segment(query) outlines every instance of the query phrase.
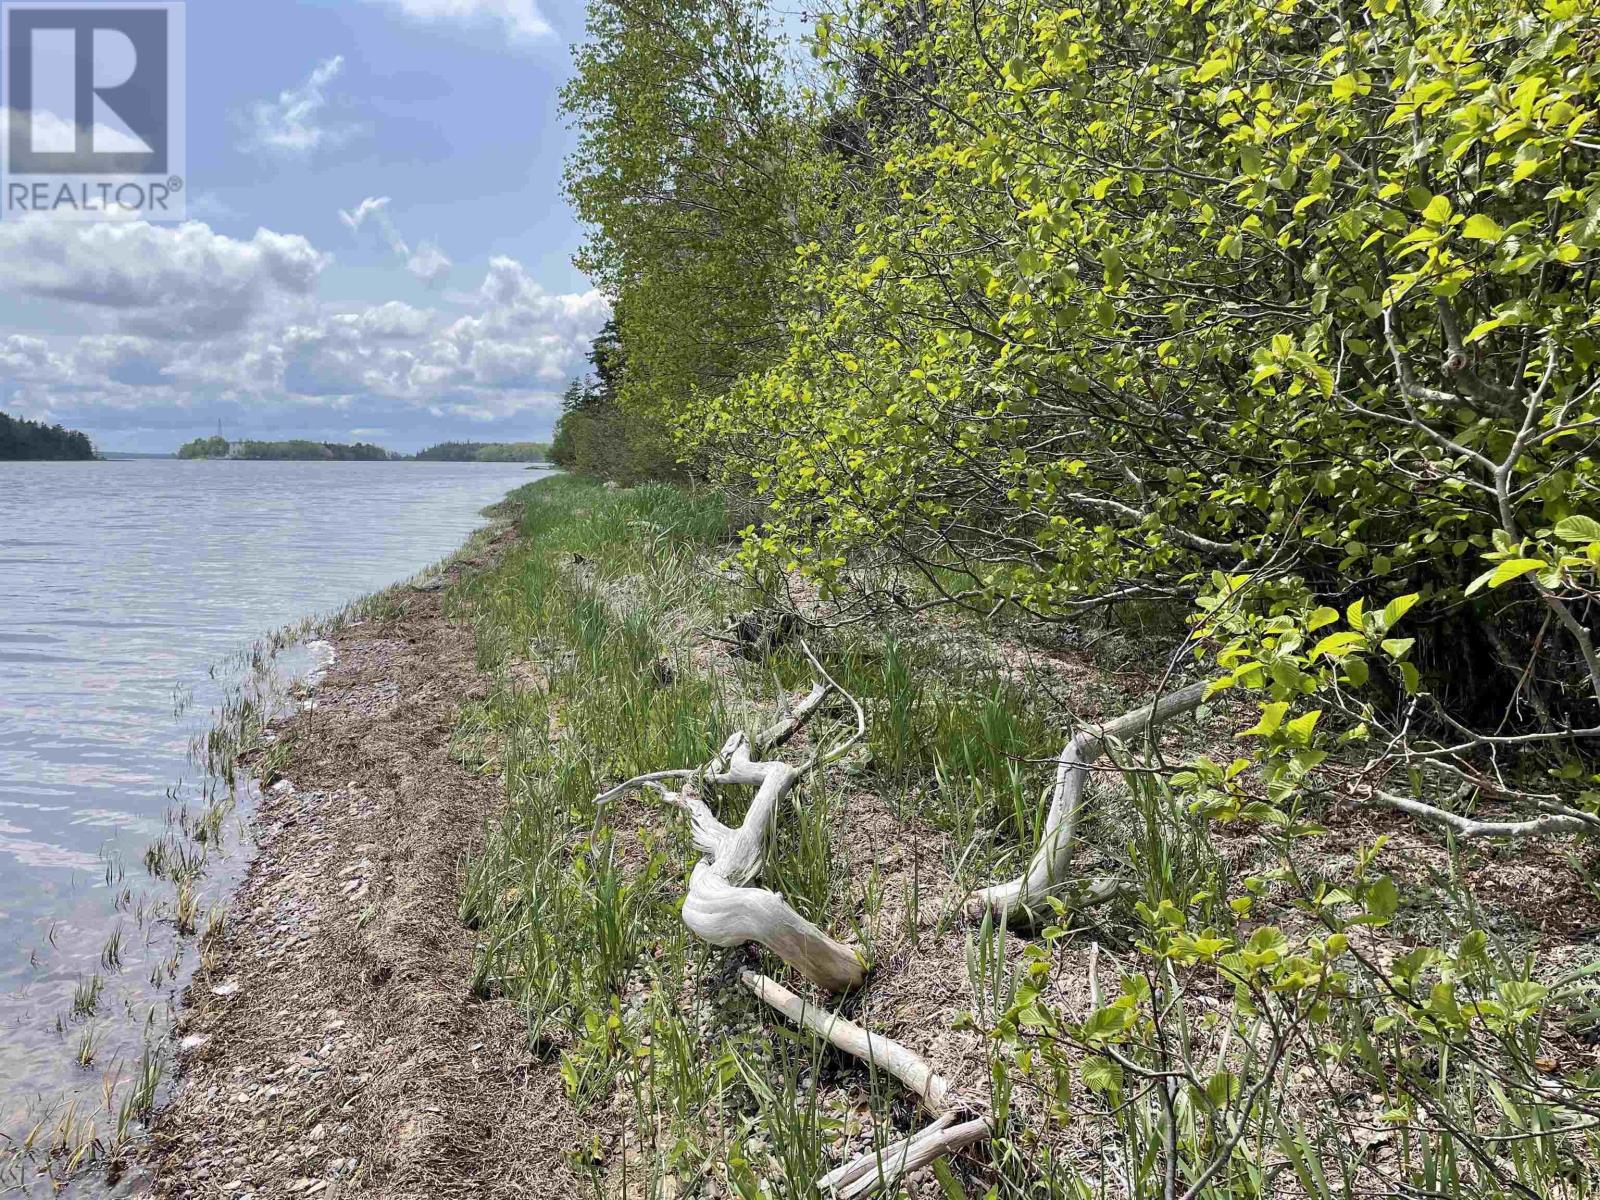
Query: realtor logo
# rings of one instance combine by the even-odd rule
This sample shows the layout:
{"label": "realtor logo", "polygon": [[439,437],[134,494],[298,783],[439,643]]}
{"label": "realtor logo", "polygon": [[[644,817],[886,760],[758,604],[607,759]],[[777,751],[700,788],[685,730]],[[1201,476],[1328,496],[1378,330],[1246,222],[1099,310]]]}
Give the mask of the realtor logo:
{"label": "realtor logo", "polygon": [[6,218],[31,213],[78,220],[138,217],[150,220],[182,220],[184,215],[184,7],[182,0],[142,3],[54,3],[8,0],[0,6],[0,59],[4,76],[0,197]]}

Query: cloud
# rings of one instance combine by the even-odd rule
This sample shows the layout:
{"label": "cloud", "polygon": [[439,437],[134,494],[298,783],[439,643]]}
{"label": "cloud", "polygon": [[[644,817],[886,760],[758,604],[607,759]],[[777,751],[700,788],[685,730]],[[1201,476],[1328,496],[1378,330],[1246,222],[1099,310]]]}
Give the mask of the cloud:
{"label": "cloud", "polygon": [[[248,240],[224,237],[197,223],[180,226],[20,221],[0,224],[0,277],[29,302],[55,304],[81,332],[74,335],[0,335],[0,372],[11,386],[11,406],[85,428],[113,449],[130,441],[102,436],[136,428],[147,449],[168,448],[226,414],[230,428],[251,430],[251,436],[316,435],[337,417],[339,430],[360,425],[394,430],[398,449],[423,436],[446,441],[462,423],[509,438],[535,438],[549,433],[566,381],[583,370],[589,345],[611,310],[600,292],[547,293],[517,260],[494,258],[477,288],[422,307],[396,300],[364,305],[332,304],[316,294],[330,257],[302,237],[261,230]],[[359,229],[384,210],[380,203],[354,223]]]}
{"label": "cloud", "polygon": [[315,249],[304,237],[259,230],[248,242],[226,237],[197,222],[160,226],[141,221],[82,223],[24,219],[0,223],[0,273],[12,292],[108,314],[119,331],[188,339],[221,335],[241,328],[260,312],[275,303],[310,296],[331,258]]}
{"label": "cloud", "polygon": [[373,198],[364,198],[352,211],[338,210],[341,221],[354,232],[358,232],[370,218],[388,233],[393,235],[393,226],[387,211],[391,201],[389,197]]}
{"label": "cloud", "polygon": [[448,23],[497,26],[511,39],[527,41],[548,37],[554,32],[534,0],[368,0],[369,3],[383,3],[416,21],[433,24]]}
{"label": "cloud", "polygon": [[351,211],[339,210],[340,219],[354,234],[370,223],[379,233],[393,253],[404,262],[406,269],[416,278],[430,286],[441,284],[453,266],[451,260],[435,243],[425,240],[413,250],[400,233],[389,212],[391,201],[389,197],[367,197]]}
{"label": "cloud", "polygon": [[449,272],[453,264],[437,245],[425,240],[407,260],[406,268],[414,277],[431,286],[439,285]]}
{"label": "cloud", "polygon": [[283,157],[304,158],[348,140],[353,133],[351,127],[324,124],[324,112],[328,102],[326,89],[342,72],[345,63],[341,55],[319,63],[300,86],[282,91],[274,100],[257,102],[250,110],[248,131],[242,149],[259,150]]}

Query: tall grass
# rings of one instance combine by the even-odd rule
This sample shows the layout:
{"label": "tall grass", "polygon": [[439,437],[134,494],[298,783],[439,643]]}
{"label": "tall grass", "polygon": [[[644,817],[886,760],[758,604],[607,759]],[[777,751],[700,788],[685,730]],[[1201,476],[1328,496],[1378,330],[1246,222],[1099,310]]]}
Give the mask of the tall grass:
{"label": "tall grass", "polygon": [[[1319,900],[1333,889],[1274,826],[1261,837],[1273,869],[1249,876],[1218,848],[1215,825],[1123,747],[1082,832],[1128,885],[1121,901],[1089,914],[1057,913],[1038,931],[1004,930],[989,920],[950,937],[951,896],[921,897],[919,867],[850,860],[850,820],[887,812],[912,841],[924,835],[954,891],[1016,872],[1036,841],[1067,715],[954,629],[857,626],[812,638],[829,672],[867,708],[869,739],[847,762],[795,789],[774,831],[762,882],[822,926],[857,938],[870,959],[940,947],[955,978],[965,969],[967,1011],[955,1023],[976,1039],[962,1079],[1003,1127],[984,1165],[942,1165],[933,1184],[945,1197],[1167,1199],[1193,1189],[1197,1200],[1388,1195],[1591,1197],[1600,1123],[1573,1125],[1571,1109],[1508,1087],[1480,1062],[1418,1058],[1418,1043],[1374,1024],[1382,993],[1343,983],[1314,1023],[1270,993],[1248,997],[1151,952],[1174,928],[1246,944],[1276,904],[1276,918],[1314,929]],[[462,583],[451,599],[475,624],[479,660],[495,681],[487,699],[464,708],[454,744],[461,760],[503,778],[507,803],[468,874],[461,915],[478,933],[473,989],[521,1005],[534,1049],[557,1061],[573,1101],[599,1123],[624,1110],[633,1134],[609,1160],[597,1141],[577,1157],[599,1195],[803,1197],[846,1145],[887,1145],[915,1122],[902,1093],[776,1022],[731,982],[738,959],[687,936],[677,910],[693,855],[680,814],[647,795],[597,807],[594,795],[623,777],[706,762],[734,728],[763,725],[812,672],[793,647],[749,663],[698,635],[759,601],[715,566],[730,524],[715,498],[658,486],[617,493],[563,477],[519,493],[521,540],[496,566]],[[1122,1075],[1087,1068],[1081,1023],[1092,1006],[1134,1006]],[[1370,1152],[1342,1134],[1340,1096],[1401,1111],[1424,1089],[1428,1119],[1402,1122]],[[1542,1062],[1539,1028],[1511,1032],[1498,1052]],[[1526,979],[1529,967],[1514,946],[1490,945],[1499,978]],[[1464,890],[1444,933],[1457,940],[1480,923]],[[1263,1051],[1278,1035],[1265,1013],[1289,1017],[1281,1062]],[[728,821],[741,816],[744,795],[708,795]],[[1188,1063],[1204,1064],[1203,1087],[1170,1083]],[[901,926],[879,917],[897,887]],[[1228,1082],[1272,1075],[1260,1094]],[[1093,983],[1084,997],[1085,948],[1092,942]],[[924,1045],[953,1032],[928,1027]]]}

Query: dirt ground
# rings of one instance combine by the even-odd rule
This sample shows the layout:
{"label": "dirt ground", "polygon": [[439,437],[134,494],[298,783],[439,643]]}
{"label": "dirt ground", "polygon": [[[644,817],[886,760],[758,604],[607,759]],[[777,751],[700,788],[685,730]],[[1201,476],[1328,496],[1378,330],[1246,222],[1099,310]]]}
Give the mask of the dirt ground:
{"label": "dirt ground", "polygon": [[338,656],[307,707],[278,731],[292,746],[280,781],[267,789],[255,819],[261,849],[229,911],[226,931],[209,946],[178,1027],[180,1077],[176,1093],[154,1122],[143,1193],[165,1197],[535,1197],[577,1194],[567,1155],[585,1137],[566,1099],[555,1067],[529,1055],[522,1015],[509,1003],[479,1002],[468,994],[473,935],[458,920],[459,873],[504,794],[498,779],[474,775],[451,759],[448,747],[458,704],[485,692],[475,667],[471,631],[445,617],[440,591],[405,589],[399,618],[348,625],[330,638]]}

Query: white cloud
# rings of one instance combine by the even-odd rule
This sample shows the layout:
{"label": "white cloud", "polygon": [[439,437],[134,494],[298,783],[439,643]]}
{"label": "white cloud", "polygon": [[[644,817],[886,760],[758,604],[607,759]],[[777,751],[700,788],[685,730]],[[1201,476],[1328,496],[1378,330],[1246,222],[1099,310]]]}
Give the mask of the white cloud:
{"label": "white cloud", "polygon": [[414,277],[431,286],[441,283],[453,265],[451,261],[436,244],[424,240],[409,257],[406,263],[406,268]]}
{"label": "white cloud", "polygon": [[554,32],[534,0],[368,0],[369,3],[384,3],[414,20],[431,24],[446,23],[496,25],[509,37],[520,40],[532,40],[549,36]]}
{"label": "white cloud", "polygon": [[391,202],[390,197],[369,197],[364,199],[352,211],[338,210],[341,221],[354,232],[358,232],[369,219],[373,219],[387,232],[392,232],[393,226],[386,213]]}
{"label": "white cloud", "polygon": [[96,224],[21,221],[0,224],[0,275],[14,294],[58,305],[83,332],[73,336],[0,336],[0,371],[12,385],[11,400],[39,411],[120,413],[124,425],[139,411],[183,429],[193,424],[180,414],[219,404],[275,414],[260,419],[264,432],[301,433],[319,418],[280,412],[284,407],[342,413],[340,429],[359,422],[396,428],[453,421],[499,423],[519,437],[549,431],[565,381],[582,371],[591,339],[610,313],[599,292],[547,293],[515,259],[495,258],[478,288],[428,308],[397,301],[360,306],[334,305],[317,299],[317,284],[330,259],[304,238],[261,230],[248,240],[226,238],[197,223],[174,227],[136,223]]}
{"label": "white cloud", "polygon": [[309,297],[330,259],[302,237],[259,230],[249,242],[226,237],[197,222],[159,226],[140,221],[86,223],[14,219],[0,224],[0,273],[11,292],[109,313],[120,331],[190,339],[221,334],[241,328],[259,312],[278,301]]}
{"label": "white cloud", "polygon": [[353,131],[349,127],[325,124],[324,110],[328,106],[327,87],[343,71],[344,61],[341,55],[318,63],[307,79],[297,87],[284,90],[274,100],[257,102],[251,109],[249,127],[243,149],[264,151],[286,157],[305,157],[348,140]]}
{"label": "white cloud", "polygon": [[367,197],[351,211],[339,210],[340,219],[352,232],[358,234],[369,222],[379,233],[393,253],[404,262],[406,269],[416,278],[430,286],[441,284],[453,266],[451,260],[435,243],[425,240],[413,250],[399,231],[389,212],[391,201],[389,197]]}

